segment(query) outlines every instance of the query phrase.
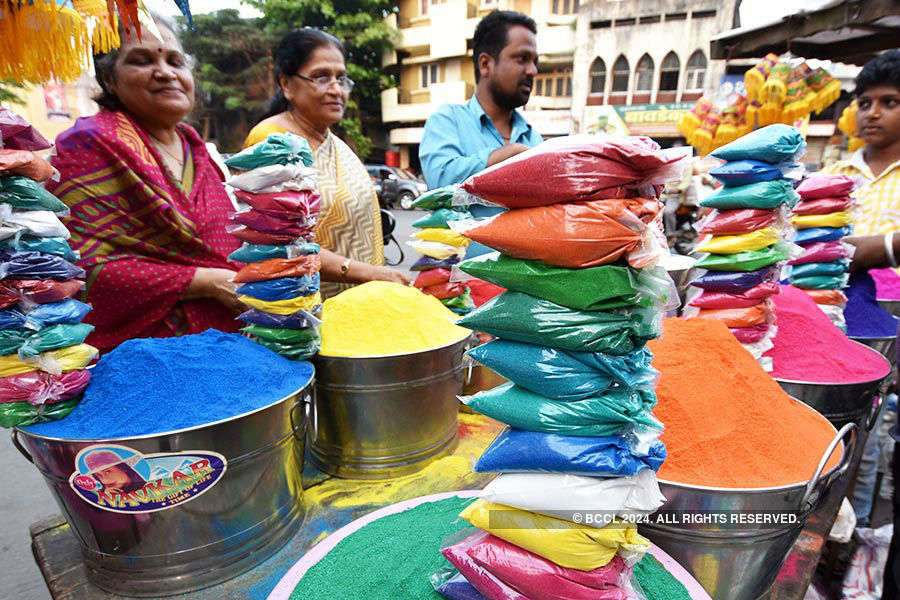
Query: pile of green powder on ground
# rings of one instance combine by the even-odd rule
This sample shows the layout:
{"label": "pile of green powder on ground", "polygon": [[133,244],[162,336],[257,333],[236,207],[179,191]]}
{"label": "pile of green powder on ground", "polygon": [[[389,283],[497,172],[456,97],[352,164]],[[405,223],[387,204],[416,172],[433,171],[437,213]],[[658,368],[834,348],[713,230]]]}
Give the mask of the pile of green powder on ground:
{"label": "pile of green powder on ground", "polygon": [[425,503],[407,511],[385,517],[367,525],[340,542],[319,562],[307,571],[292,593],[291,600],[336,600],[361,599],[372,600],[441,599],[430,583],[429,576],[448,564],[440,552],[443,540],[452,533],[471,526],[457,515],[474,499],[453,497],[441,501]]}
{"label": "pile of green powder on ground", "polygon": [[672,575],[666,569],[661,563],[648,553],[634,566],[634,576],[648,600],[691,600],[691,596],[683,585]]}

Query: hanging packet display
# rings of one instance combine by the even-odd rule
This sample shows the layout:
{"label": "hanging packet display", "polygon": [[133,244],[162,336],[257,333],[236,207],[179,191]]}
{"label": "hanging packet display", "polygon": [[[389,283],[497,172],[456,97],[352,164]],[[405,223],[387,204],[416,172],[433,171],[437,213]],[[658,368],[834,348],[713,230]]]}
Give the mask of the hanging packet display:
{"label": "hanging packet display", "polygon": [[269,193],[252,193],[241,190],[235,190],[235,195],[239,201],[243,202],[259,213],[285,219],[301,220],[314,218],[319,212],[320,206],[320,195],[313,190],[291,190]]}
{"label": "hanging packet display", "polygon": [[583,269],[571,269],[551,266],[539,261],[512,258],[500,253],[492,253],[468,259],[459,265],[459,269],[473,277],[487,281],[512,291],[524,292],[560,305],[579,310],[606,310],[631,306],[655,306],[666,307],[677,300],[677,292],[671,279],[663,268],[657,267],[639,270],[617,265],[607,265]]}
{"label": "hanging packet display", "polygon": [[807,229],[817,227],[843,227],[852,224],[852,214],[848,211],[844,211],[826,214],[816,215],[797,215],[792,218],[792,224],[798,229]]}
{"label": "hanging packet display", "polygon": [[803,200],[797,203],[793,209],[794,214],[799,216],[814,215],[824,215],[833,213],[846,211],[853,207],[855,203],[853,199],[849,197],[829,197],[810,200]]}
{"label": "hanging packet display", "polygon": [[767,281],[739,293],[732,293],[709,291],[704,291],[689,301],[688,305],[703,309],[720,309],[753,307],[773,295],[779,293],[780,288],[776,281]]}
{"label": "hanging packet display", "polygon": [[284,259],[270,259],[245,265],[233,278],[234,283],[247,283],[285,277],[293,277],[313,274],[319,272],[321,265],[319,254],[311,254]]}
{"label": "hanging packet display", "polygon": [[799,199],[790,182],[786,180],[774,180],[734,187],[723,187],[709,195],[700,202],[700,206],[727,210],[740,209],[774,209],[784,205],[792,208]]}
{"label": "hanging packet display", "polygon": [[804,179],[797,188],[797,191],[803,199],[808,200],[836,197],[847,197],[854,189],[855,185],[853,179],[845,175],[835,174],[815,174]]}
{"label": "hanging packet display", "polygon": [[696,248],[696,252],[702,252],[720,254],[736,254],[742,252],[761,250],[776,243],[781,237],[781,231],[771,226],[755,231],[738,235],[723,235],[710,237],[705,240]]}
{"label": "hanging packet display", "polygon": [[464,247],[469,245],[470,240],[449,229],[439,228],[424,228],[413,234],[413,237],[420,240],[441,243],[456,247]]}
{"label": "hanging packet display", "polygon": [[796,277],[825,276],[839,276],[848,271],[850,263],[849,259],[837,259],[839,260],[824,262],[813,262],[790,266],[789,277],[792,279]]}
{"label": "hanging packet display", "polygon": [[849,275],[845,273],[844,275],[820,276],[792,277],[791,284],[799,288],[810,290],[839,290],[847,286],[849,279]]}
{"label": "hanging packet display", "polygon": [[47,211],[53,213],[68,213],[68,207],[54,195],[49,192],[37,181],[21,175],[0,175],[0,202],[7,204],[14,208],[25,211]]}
{"label": "hanging packet display", "polygon": [[853,232],[850,226],[838,227],[840,228],[822,227],[816,227],[797,231],[794,240],[795,243],[805,246],[817,242],[822,242],[835,241],[848,236]]}
{"label": "hanging packet display", "polygon": [[854,247],[848,244],[838,241],[831,241],[829,242],[816,242],[806,245],[802,254],[798,257],[789,261],[789,265],[796,265],[817,262],[828,262],[852,257],[854,253]]}
{"label": "hanging packet display", "polygon": [[30,251],[11,251],[0,250],[0,278],[35,279],[54,279],[61,280],[86,277],[84,270],[58,256]]}
{"label": "hanging packet display", "polygon": [[35,406],[45,404],[53,404],[73,397],[81,393],[87,386],[91,377],[91,372],[85,369],[66,372],[58,375],[37,371],[0,378],[0,403],[24,402]]}
{"label": "hanging packet display", "polygon": [[415,272],[443,268],[449,268],[460,262],[460,258],[456,254],[444,259],[436,259],[429,256],[421,256],[410,268],[410,270]]}
{"label": "hanging packet display", "polygon": [[632,476],[646,469],[657,471],[665,459],[666,454],[665,447],[658,439],[651,439],[646,443],[635,436],[585,437],[548,434],[508,428],[501,433],[481,456],[473,469],[477,472],[526,473],[530,472],[559,473],[597,477],[611,477]]}
{"label": "hanging packet display", "polygon": [[234,213],[231,216],[233,222],[247,227],[254,230],[269,233],[286,234],[290,234],[296,237],[308,236],[312,230],[312,226],[304,220],[290,219],[276,217],[259,212],[253,209],[250,209],[245,211]]}
{"label": "hanging packet display", "polygon": [[658,201],[639,198],[628,198],[569,203],[508,211],[484,221],[452,223],[451,227],[463,235],[513,258],[539,260],[549,265],[572,268],[583,268],[612,263],[625,256],[632,267],[639,268],[650,265],[667,251],[655,220],[662,206]]}
{"label": "hanging packet display", "polygon": [[25,313],[25,325],[39,330],[54,324],[79,324],[91,309],[90,305],[74,299],[70,298],[62,301],[42,304],[37,305]]}
{"label": "hanging packet display", "polygon": [[755,231],[775,224],[779,219],[779,212],[767,209],[734,209],[732,210],[715,210],[706,218],[701,220],[698,231],[702,234],[725,235],[738,235]]}
{"label": "hanging packet display", "polygon": [[[660,185],[680,176],[689,153],[682,148],[663,150],[650,138],[639,136],[624,137],[608,136],[575,135],[555,138],[490,167],[470,177],[462,184],[460,189],[476,198],[509,208],[519,208],[543,206],[566,202],[577,202],[647,195],[653,185]],[[458,193],[454,203],[464,202]]]}
{"label": "hanging packet display", "polygon": [[775,124],[757,129],[731,142],[712,151],[711,156],[727,161],[756,160],[772,164],[795,161],[802,157],[806,149],[806,143],[801,132],[794,127],[782,124]]}
{"label": "hanging packet display", "polygon": [[259,194],[270,194],[292,190],[315,190],[318,183],[318,175],[315,169],[298,164],[264,166],[232,176],[225,182],[229,185],[242,191]]}
{"label": "hanging packet display", "polygon": [[421,271],[414,282],[414,286],[421,289],[450,282],[451,274],[450,270],[446,269],[433,269],[426,271]]}
{"label": "hanging packet display", "polygon": [[776,281],[779,269],[775,267],[767,267],[753,271],[744,272],[736,271],[711,271],[700,276],[691,281],[690,285],[708,291],[730,293],[742,293],[765,282]]}
{"label": "hanging packet display", "polygon": [[288,315],[280,315],[267,313],[257,309],[251,309],[243,313],[236,318],[240,320],[252,325],[257,325],[263,327],[293,329],[299,330],[308,328],[317,327],[321,324],[321,320],[316,317],[313,313],[306,311],[301,311]]}
{"label": "hanging packet display", "polygon": [[45,182],[58,173],[47,161],[28,150],[19,150],[8,148],[3,148],[0,141],[0,175],[9,174],[22,176],[38,182]]}
{"label": "hanging packet display", "polygon": [[0,290],[4,290],[13,295],[19,300],[28,303],[42,304],[60,302],[72,297],[84,288],[85,281],[78,279],[61,280],[5,279],[0,282]]}
{"label": "hanging packet display", "polygon": [[89,334],[94,330],[94,326],[83,323],[75,324],[56,324],[42,329],[32,334],[21,346],[18,350],[19,357],[24,360],[42,353],[83,343]]}
{"label": "hanging packet display", "polygon": [[248,171],[262,167],[273,165],[283,165],[301,163],[308,167],[314,163],[314,157],[312,151],[307,141],[303,137],[287,132],[271,133],[265,140],[251,146],[228,158],[224,163],[230,168]]}
{"label": "hanging packet display", "polygon": [[306,242],[304,243],[289,245],[260,245],[244,243],[241,247],[234,251],[229,255],[228,259],[233,261],[246,263],[255,262],[260,262],[264,260],[275,258],[292,258],[312,254],[318,254],[320,251],[320,247],[317,243]]}
{"label": "hanging packet display", "polygon": [[602,395],[567,401],[554,400],[508,382],[490,390],[479,392],[472,396],[460,397],[461,401],[471,409],[515,428],[531,431],[585,437],[597,437],[627,434],[634,430],[653,430],[660,433],[663,425],[651,413],[657,401],[653,391],[622,388],[607,389]]}
{"label": "hanging packet display", "polygon": [[454,194],[459,186],[454,184],[427,191],[417,198],[412,204],[412,208],[424,210],[434,211],[445,208],[450,208]]}
{"label": "hanging packet display", "polygon": [[319,338],[319,334],[316,328],[292,329],[265,327],[257,325],[249,325],[242,328],[241,331],[261,339],[284,344],[297,344],[313,342]]}
{"label": "hanging packet display", "polygon": [[601,352],[617,355],[623,355],[642,347],[646,341],[659,336],[661,325],[659,312],[654,309],[631,308],[608,311],[578,311],[518,292],[505,292],[462,318],[458,323],[462,327],[491,334],[504,339],[576,351]]}
{"label": "hanging packet display", "polygon": [[465,294],[467,288],[465,284],[461,283],[449,283],[449,282],[426,287],[421,289],[423,293],[430,295],[442,300],[456,297]]}
{"label": "hanging packet display", "polygon": [[0,140],[5,148],[34,151],[44,150],[52,147],[51,143],[44,138],[34,127],[17,114],[6,108],[0,108]]}
{"label": "hanging packet display", "polygon": [[797,168],[794,164],[776,165],[756,160],[739,160],[727,162],[710,170],[709,174],[727,187],[741,186],[759,182],[785,178],[785,172]]}
{"label": "hanging packet display", "polygon": [[292,314],[302,310],[309,311],[322,304],[321,295],[317,292],[312,294],[278,301],[268,301],[260,300],[251,296],[243,295],[238,295],[238,300],[251,307],[268,313],[284,315]]}
{"label": "hanging packet display", "polygon": [[471,218],[473,216],[467,211],[462,211],[452,210],[448,208],[441,208],[424,216],[413,222],[412,226],[419,229],[434,228],[449,228],[448,222]]}
{"label": "hanging packet display", "polygon": [[550,398],[565,401],[573,401],[604,394],[614,383],[629,389],[652,389],[658,378],[658,372],[651,365],[652,353],[645,347],[621,356],[599,353],[567,351],[543,346],[499,339],[474,347],[467,352],[468,356],[519,386]]}
{"label": "hanging packet display", "polygon": [[26,373],[40,370],[55,374],[59,374],[68,371],[84,369],[98,355],[98,350],[92,346],[84,343],[46,352],[33,357],[29,357],[27,361],[23,361],[17,356],[6,356],[0,357],[0,377]]}
{"label": "hanging packet display", "polygon": [[237,288],[236,293],[253,297],[259,300],[270,302],[291,299],[300,296],[307,296],[319,291],[320,281],[319,272],[314,274],[295,277],[286,277],[248,283],[242,285]]}
{"label": "hanging packet display", "polygon": [[290,343],[280,342],[262,338],[258,338],[256,342],[261,345],[286,358],[293,360],[305,360],[313,356],[319,351],[320,345],[320,340],[318,338],[305,342]]}
{"label": "hanging packet display", "polygon": [[80,401],[79,397],[57,403],[35,406],[25,402],[17,402],[0,404],[0,427],[21,427],[61,419],[67,416]]}
{"label": "hanging packet display", "polygon": [[757,344],[771,334],[774,326],[768,323],[764,323],[750,327],[729,328],[730,331],[741,344]]}
{"label": "hanging packet display", "polygon": [[65,238],[59,237],[36,237],[27,235],[19,235],[0,241],[0,248],[16,251],[22,251],[39,252],[58,256],[67,261],[72,262],[79,260],[80,256],[78,252],[72,250]]}
{"label": "hanging packet display", "polygon": [[770,265],[793,258],[800,253],[792,244],[782,241],[761,250],[740,252],[733,254],[708,254],[696,263],[696,267],[716,271],[755,271]]}

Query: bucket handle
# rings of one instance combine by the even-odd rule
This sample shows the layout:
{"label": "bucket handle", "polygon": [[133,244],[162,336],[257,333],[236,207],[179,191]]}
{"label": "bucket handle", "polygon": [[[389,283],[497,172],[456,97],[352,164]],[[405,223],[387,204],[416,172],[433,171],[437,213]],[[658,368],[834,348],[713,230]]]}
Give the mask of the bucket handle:
{"label": "bucket handle", "polygon": [[26,459],[34,465],[34,460],[24,447],[19,439],[18,434],[18,429],[14,427],[11,431],[11,440],[13,444],[16,448],[22,455]]}
{"label": "bucket handle", "polygon": [[876,424],[883,404],[883,394],[878,394],[872,404],[866,423],[866,432],[871,431]]}
{"label": "bucket handle", "polygon": [[310,394],[308,393],[302,398],[298,397],[294,402],[289,412],[290,423],[293,435],[296,439],[298,435],[298,428],[294,421],[294,413],[300,404],[304,404],[304,417],[305,423],[302,432],[305,439],[306,433],[306,429],[310,421],[310,415],[312,402]]}
{"label": "bucket handle", "polygon": [[856,422],[851,422],[844,425],[838,432],[826,449],[812,477],[807,484],[805,491],[800,503],[800,509],[804,512],[812,508],[812,504],[815,500],[813,496],[821,480],[821,475],[826,465],[828,460],[837,446],[848,433],[853,432],[854,434],[850,441],[845,448],[839,469],[842,470],[848,464],[856,444],[857,438],[855,434],[857,427]]}
{"label": "bucket handle", "polygon": [[478,340],[474,333],[467,338],[466,343],[463,349],[464,355],[463,353],[462,361],[463,367],[466,371],[464,382],[464,385],[467,386],[472,382],[473,370],[476,365],[476,361],[467,354],[467,352],[478,345]]}

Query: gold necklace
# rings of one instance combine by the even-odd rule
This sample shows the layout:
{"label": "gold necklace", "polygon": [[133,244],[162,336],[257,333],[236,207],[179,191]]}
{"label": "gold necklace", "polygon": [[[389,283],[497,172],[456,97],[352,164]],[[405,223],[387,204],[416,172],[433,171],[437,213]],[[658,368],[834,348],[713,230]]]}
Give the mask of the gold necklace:
{"label": "gold necklace", "polygon": [[[169,160],[164,156],[162,157],[166,167],[175,175],[178,175],[182,173],[184,168],[183,144],[182,147],[182,156],[180,157],[176,155],[166,148],[160,140],[151,134],[150,135],[152,144],[161,152],[169,157],[174,163]],[[179,141],[181,141],[180,135],[178,137]]]}

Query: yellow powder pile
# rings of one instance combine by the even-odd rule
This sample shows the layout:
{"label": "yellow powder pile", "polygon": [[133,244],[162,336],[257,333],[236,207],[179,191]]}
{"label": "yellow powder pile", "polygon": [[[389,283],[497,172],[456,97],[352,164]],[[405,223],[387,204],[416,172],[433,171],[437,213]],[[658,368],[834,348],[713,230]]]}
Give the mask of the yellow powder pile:
{"label": "yellow powder pile", "polygon": [[418,289],[391,282],[373,281],[351,288],[323,302],[320,355],[354,357],[382,356],[413,353],[445,346],[463,339],[469,335],[471,331],[455,324],[457,316],[434,297],[423,294]]}

